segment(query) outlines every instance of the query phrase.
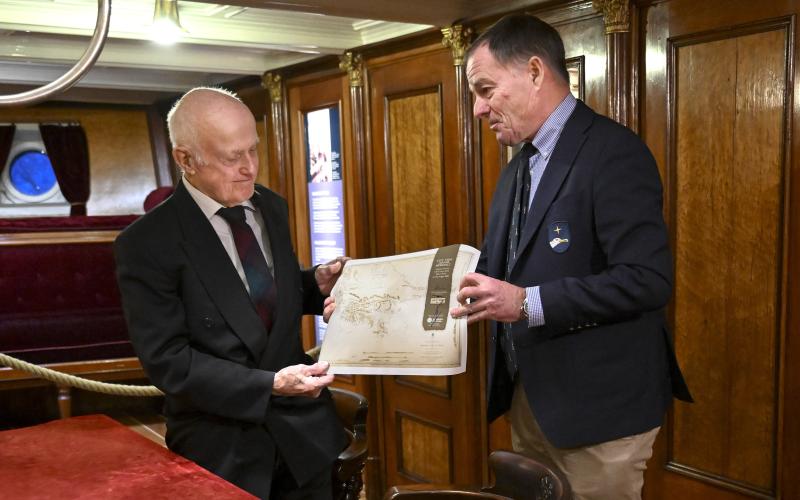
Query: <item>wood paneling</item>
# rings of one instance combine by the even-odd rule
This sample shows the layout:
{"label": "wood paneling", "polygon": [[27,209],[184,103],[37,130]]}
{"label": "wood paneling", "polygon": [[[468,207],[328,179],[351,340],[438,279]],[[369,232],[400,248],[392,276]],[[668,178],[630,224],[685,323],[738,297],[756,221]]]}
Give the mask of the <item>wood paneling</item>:
{"label": "wood paneling", "polygon": [[403,384],[423,390],[425,390],[442,397],[451,398],[450,379],[446,377],[434,376],[397,376],[395,379],[396,383]]}
{"label": "wood paneling", "polygon": [[445,231],[443,217],[443,188],[441,109],[439,92],[437,88],[429,92],[408,96],[393,96],[388,99],[388,137],[393,203],[395,252],[405,253],[443,246]]}
{"label": "wood paneling", "polygon": [[643,7],[639,33],[643,43],[642,132],[662,171],[665,184],[665,205],[675,259],[674,301],[670,308],[678,356],[696,401],[694,405],[676,403],[659,437],[646,477],[645,499],[795,498],[798,494],[796,439],[800,414],[796,373],[800,350],[792,340],[800,330],[800,322],[790,320],[799,300],[789,292],[797,288],[798,275],[791,267],[791,255],[798,255],[798,239],[791,236],[800,216],[796,203],[800,185],[792,160],[798,148],[791,126],[798,122],[791,100],[798,35],[793,24],[799,5],[781,0],[759,2],[670,0]]}
{"label": "wood paneling", "polygon": [[270,159],[269,153],[267,148],[268,140],[267,122],[265,116],[256,117],[256,127],[259,140],[258,147],[259,169],[258,175],[255,181],[265,186],[270,187],[270,181],[269,177],[270,167],[269,163]]}
{"label": "wood paneling", "polygon": [[[477,209],[470,201],[477,189],[474,172],[466,172],[468,162],[461,161],[462,147],[457,124],[457,106],[456,77],[450,52],[438,45],[409,51],[368,61],[372,175],[374,179],[375,247],[378,255],[388,255],[458,243],[473,243],[469,239],[474,232],[474,215]],[[450,480],[464,484],[479,484],[482,480],[482,462],[486,455],[480,424],[482,409],[478,335],[469,335],[467,373],[452,377],[384,377],[380,378],[381,418],[383,422],[385,486],[417,481]],[[400,414],[413,414],[418,421],[430,426],[450,429],[449,446],[453,461],[451,465],[438,462],[440,453],[430,457],[417,436],[426,436],[417,428],[398,420]],[[450,466],[446,476],[436,468]],[[405,431],[415,431],[408,437]]]}
{"label": "wood paneling", "polygon": [[771,492],[774,486],[777,378],[776,363],[779,317],[779,264],[781,260],[783,170],[782,149],[785,78],[785,30],[764,33],[684,46],[677,49],[677,87],[675,189],[676,231],[675,334],[678,352],[689,380],[704,380],[695,404],[676,406],[672,460],[682,465]]}
{"label": "wood paneling", "polygon": [[453,453],[451,441],[451,429],[447,426],[443,426],[405,412],[397,412],[398,429],[396,434],[400,441],[398,461],[400,472],[409,479],[417,481],[443,484],[452,482],[454,477],[452,469],[453,459]]}
{"label": "wood paneling", "polygon": [[10,108],[0,109],[0,122],[80,122],[86,133],[89,150],[91,184],[87,210],[88,215],[117,215],[143,212],[143,202],[147,194],[156,187],[156,180],[147,120],[147,113],[145,108],[84,106],[80,107],[42,106],[29,108]]}
{"label": "wood paneling", "polygon": [[[669,319],[676,328],[676,347],[698,404],[676,403],[663,428],[647,470],[646,499],[800,498],[800,449],[795,445],[800,436],[800,298],[797,268],[800,255],[800,170],[793,159],[800,155],[800,138],[792,130],[800,121],[795,102],[800,102],[794,82],[798,71],[795,20],[800,8],[794,0],[657,0],[634,1],[630,50],[630,124],[642,134],[657,160],[665,185],[665,209],[676,259],[675,303],[670,306]],[[486,126],[473,124],[476,140],[475,165],[461,164],[459,131],[452,61],[447,51],[409,39],[408,43],[365,48],[366,155],[363,175],[369,178],[359,200],[369,222],[362,231],[372,255],[386,255],[432,246],[434,242],[459,243],[481,238],[496,180],[507,158]],[[371,498],[379,498],[384,486],[435,476],[445,482],[444,462],[454,482],[479,484],[486,451],[480,411],[484,364],[472,332],[467,375],[450,378],[447,391],[441,381],[418,377],[382,377],[371,395],[371,413],[381,424],[378,456],[371,456],[372,467],[378,462],[386,477],[372,480]],[[532,12],[555,25],[564,39],[567,57],[584,57],[585,102],[600,113],[607,114],[607,50],[603,20],[587,1],[550,2]],[[317,92],[315,82],[331,77],[329,69],[307,66],[296,80],[305,87],[303,100]],[[490,448],[510,446],[507,423],[501,418],[490,427]],[[427,142],[439,126],[440,154]],[[450,459],[445,459],[444,435],[448,434]],[[495,19],[485,19],[473,27],[485,27]],[[431,442],[436,448],[432,454],[421,444]]]}
{"label": "wood paneling", "polygon": [[608,114],[607,85],[606,81],[607,51],[603,19],[601,15],[596,14],[572,21],[568,19],[560,22],[556,26],[563,40],[565,48],[565,54],[567,58],[584,57],[584,102],[599,114]]}

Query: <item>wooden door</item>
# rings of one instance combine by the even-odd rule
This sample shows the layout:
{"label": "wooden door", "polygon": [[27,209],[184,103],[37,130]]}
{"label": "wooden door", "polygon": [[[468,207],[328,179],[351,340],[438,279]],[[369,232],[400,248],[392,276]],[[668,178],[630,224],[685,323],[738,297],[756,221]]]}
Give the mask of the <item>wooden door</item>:
{"label": "wooden door", "polygon": [[[454,66],[449,51],[436,47],[369,61],[371,155],[374,183],[375,227],[375,247],[379,256],[404,253],[459,243],[475,243],[467,240],[474,208],[468,205],[471,175],[460,170]],[[382,398],[383,452],[386,486],[419,482],[481,484],[481,461],[485,451],[485,432],[480,424],[484,409],[480,382],[484,368],[479,363],[477,335],[471,332],[468,347],[468,365],[466,374],[449,377],[383,376],[379,381]]]}
{"label": "wooden door", "polygon": [[798,315],[798,246],[800,179],[796,168],[797,138],[791,131],[797,120],[792,71],[797,43],[795,20],[799,5],[793,1],[673,0],[643,8],[642,37],[645,43],[642,132],[660,166],[665,185],[665,199],[675,264],[674,298],[670,312],[677,353],[696,403],[676,403],[660,435],[646,476],[645,493],[648,499],[800,498],[798,444],[800,349]]}

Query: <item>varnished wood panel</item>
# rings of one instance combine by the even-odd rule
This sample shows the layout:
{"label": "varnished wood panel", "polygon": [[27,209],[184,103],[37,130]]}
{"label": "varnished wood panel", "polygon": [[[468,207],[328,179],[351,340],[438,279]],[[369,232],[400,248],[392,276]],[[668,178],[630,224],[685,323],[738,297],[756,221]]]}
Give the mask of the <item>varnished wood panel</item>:
{"label": "varnished wood panel", "polygon": [[608,110],[606,72],[607,62],[607,51],[603,19],[600,15],[556,25],[565,47],[565,54],[567,58],[584,57],[584,102],[598,113],[607,114]]}
{"label": "varnished wood panel", "polygon": [[270,160],[267,148],[268,141],[266,121],[265,116],[256,116],[256,127],[259,140],[258,147],[259,170],[256,182],[265,186],[270,187],[269,171],[270,169],[269,160]]}
{"label": "varnished wood panel", "polygon": [[404,476],[416,481],[444,484],[453,482],[452,464],[453,460],[452,441],[452,433],[450,428],[405,412],[397,412],[398,429],[397,434],[401,440],[398,448],[400,471]]}
{"label": "varnished wood panel", "polygon": [[704,389],[693,406],[679,405],[675,411],[673,462],[769,492],[774,489],[777,378],[776,363],[780,304],[778,296],[782,238],[783,119],[785,80],[785,31],[772,31],[680,47],[677,52],[676,177],[676,258],[675,331],[679,357],[690,380],[703,380]]}
{"label": "varnished wood panel", "polygon": [[[676,260],[676,273],[681,274],[679,259],[698,249],[709,258],[705,265],[718,269],[729,264],[715,280],[727,282],[727,299],[704,312],[693,332],[722,324],[726,331],[715,339],[706,331],[698,333],[705,340],[676,336],[676,349],[689,377],[688,381],[698,402],[694,406],[676,402],[661,431],[646,473],[645,496],[647,500],[679,498],[710,500],[737,498],[795,498],[800,496],[800,449],[796,445],[800,431],[800,347],[798,342],[800,299],[795,261],[800,253],[800,179],[797,166],[800,144],[796,130],[800,122],[795,100],[799,36],[795,25],[800,5],[788,0],[767,0],[755,3],[742,0],[669,0],[644,6],[639,24],[642,46],[641,131],[660,166],[665,185],[665,210]],[[695,140],[692,146],[698,156],[710,149],[717,152],[704,167],[722,192],[708,192],[714,211],[724,211],[723,201],[735,218],[724,220],[726,227],[711,227],[713,237],[733,238],[739,246],[715,239],[718,251],[711,254],[703,248],[708,239],[686,242],[688,228],[678,229],[683,212],[679,190],[693,188],[681,182],[677,136],[685,126],[707,129],[708,140]],[[706,72],[724,71],[709,62],[709,69],[695,69],[695,76],[703,80],[703,91],[695,81],[695,94],[690,99],[717,119],[681,118],[681,71],[687,71],[687,49],[736,40],[735,82],[719,84],[719,78],[709,78]],[[678,321],[677,305],[686,284],[675,282],[675,302],[668,313],[672,324]],[[701,458],[722,471],[722,475],[678,462]],[[720,223],[720,217],[705,214],[705,227]],[[715,354],[713,365],[700,368],[697,363]],[[689,437],[687,424],[702,424],[710,427],[697,427]],[[723,153],[731,163],[727,168],[719,169]],[[701,297],[708,302],[716,289],[711,288]],[[711,417],[699,417],[711,410],[725,412]],[[721,107],[726,107],[730,121],[723,121]],[[691,438],[694,458],[686,453]],[[714,136],[721,129],[727,131],[725,138]],[[678,242],[678,230],[684,231],[683,243]],[[674,446],[677,439],[683,440],[683,449]],[[732,144],[727,152],[719,144]],[[698,451],[707,446],[711,453]]]}
{"label": "varnished wood panel", "polygon": [[445,231],[443,218],[441,101],[437,87],[428,92],[408,96],[388,97],[388,135],[393,202],[395,250],[398,254],[443,246]]}
{"label": "varnished wood panel", "polygon": [[90,174],[90,195],[87,205],[87,215],[115,215],[135,213],[143,213],[143,202],[148,193],[156,187],[156,179],[150,141],[146,110],[142,108],[86,106],[82,107],[43,106],[28,108],[0,108],[0,122],[80,122],[85,131],[89,150]]}
{"label": "varnished wood panel", "polygon": [[[474,176],[460,160],[461,146],[457,121],[456,81],[451,53],[439,44],[367,61],[369,79],[370,147],[374,195],[375,247],[378,255],[387,255],[456,243],[470,243],[477,211],[472,193],[477,193]],[[453,481],[463,484],[480,484],[482,461],[486,455],[480,422],[482,410],[478,336],[472,334],[469,340],[467,373],[443,379],[381,377],[380,383],[382,411],[380,416],[384,426],[385,486],[437,479],[420,477],[405,470],[406,465],[400,461],[401,449],[406,463],[423,459],[407,456],[417,450],[404,448],[405,432],[397,416],[401,412],[412,413],[426,422],[451,429],[452,466],[450,470]]]}
{"label": "varnished wood panel", "polygon": [[451,397],[449,378],[438,376],[398,376],[394,378],[397,383],[427,391],[445,398]]}

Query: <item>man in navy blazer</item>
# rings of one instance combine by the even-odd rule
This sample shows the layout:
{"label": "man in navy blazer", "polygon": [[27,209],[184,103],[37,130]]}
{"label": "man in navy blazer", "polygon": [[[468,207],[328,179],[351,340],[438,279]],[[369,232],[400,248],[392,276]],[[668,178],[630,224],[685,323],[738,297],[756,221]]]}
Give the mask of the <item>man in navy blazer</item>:
{"label": "man in navy blazer", "polygon": [[672,397],[692,399],[677,365],[662,310],[671,297],[672,273],[668,237],[662,213],[662,188],[657,167],[646,145],[630,130],[596,113],[571,95],[562,40],[555,29],[535,17],[517,14],[500,20],[473,43],[467,54],[467,77],[474,96],[474,116],[486,120],[502,145],[526,144],[501,173],[489,212],[489,224],[477,271],[462,280],[455,317],[467,315],[470,323],[484,319],[491,320],[488,399],[490,421],[508,412],[514,449],[550,461],[567,475],[576,498],[607,499],[640,498],[645,464]]}
{"label": "man in navy blazer", "polygon": [[[115,241],[118,280],[132,343],[150,380],[166,393],[167,447],[261,498],[302,499],[326,499],[331,497],[331,466],[346,443],[327,387],[333,380],[325,363],[310,364],[303,351],[299,331],[301,314],[321,314],[324,297],[328,295],[344,265],[342,261],[301,271],[291,246],[286,201],[255,182],[258,169],[256,125],[252,114],[236,96],[220,89],[200,88],[188,92],[176,103],[168,118],[174,159],[184,174],[172,196],[127,228]],[[262,315],[247,262],[252,258],[263,265],[261,278],[274,280],[275,302],[268,315]],[[234,225],[220,215],[225,207],[240,207],[255,253],[240,258]]]}

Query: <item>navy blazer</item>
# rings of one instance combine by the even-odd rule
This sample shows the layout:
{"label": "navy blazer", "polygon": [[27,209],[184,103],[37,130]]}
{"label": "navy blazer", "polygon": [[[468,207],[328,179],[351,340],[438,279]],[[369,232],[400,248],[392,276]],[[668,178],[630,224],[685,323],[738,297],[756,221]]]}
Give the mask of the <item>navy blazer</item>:
{"label": "navy blazer", "polygon": [[[512,326],[522,386],[543,433],[554,446],[562,448],[585,446],[643,432],[660,425],[673,393],[686,401],[691,398],[673,354],[672,342],[665,325],[663,309],[671,297],[672,263],[662,211],[662,187],[656,164],[646,145],[631,130],[597,114],[580,101],[565,125],[540,182],[520,238],[519,250],[508,281],[522,287],[539,285],[545,320],[543,327],[530,328],[521,320]],[[515,174],[520,155],[515,156],[500,175],[489,213],[489,224],[477,271],[502,280],[505,276],[508,229],[515,188]],[[489,420],[509,410],[513,389],[496,342],[501,326],[492,321],[489,366]]]}
{"label": "navy blazer", "polygon": [[321,314],[323,301],[311,270],[301,271],[290,243],[287,202],[271,191],[258,185],[252,202],[261,210],[271,246],[278,294],[277,314],[270,333],[265,329],[234,266],[212,226],[181,182],[172,197],[128,227],[114,242],[118,280],[131,341],[150,380],[166,394],[167,440],[169,448],[263,499],[269,497],[276,447],[300,485],[332,464],[346,443],[327,389],[317,398],[271,396],[274,373],[287,366],[311,361],[303,352],[299,328],[302,313]]}

